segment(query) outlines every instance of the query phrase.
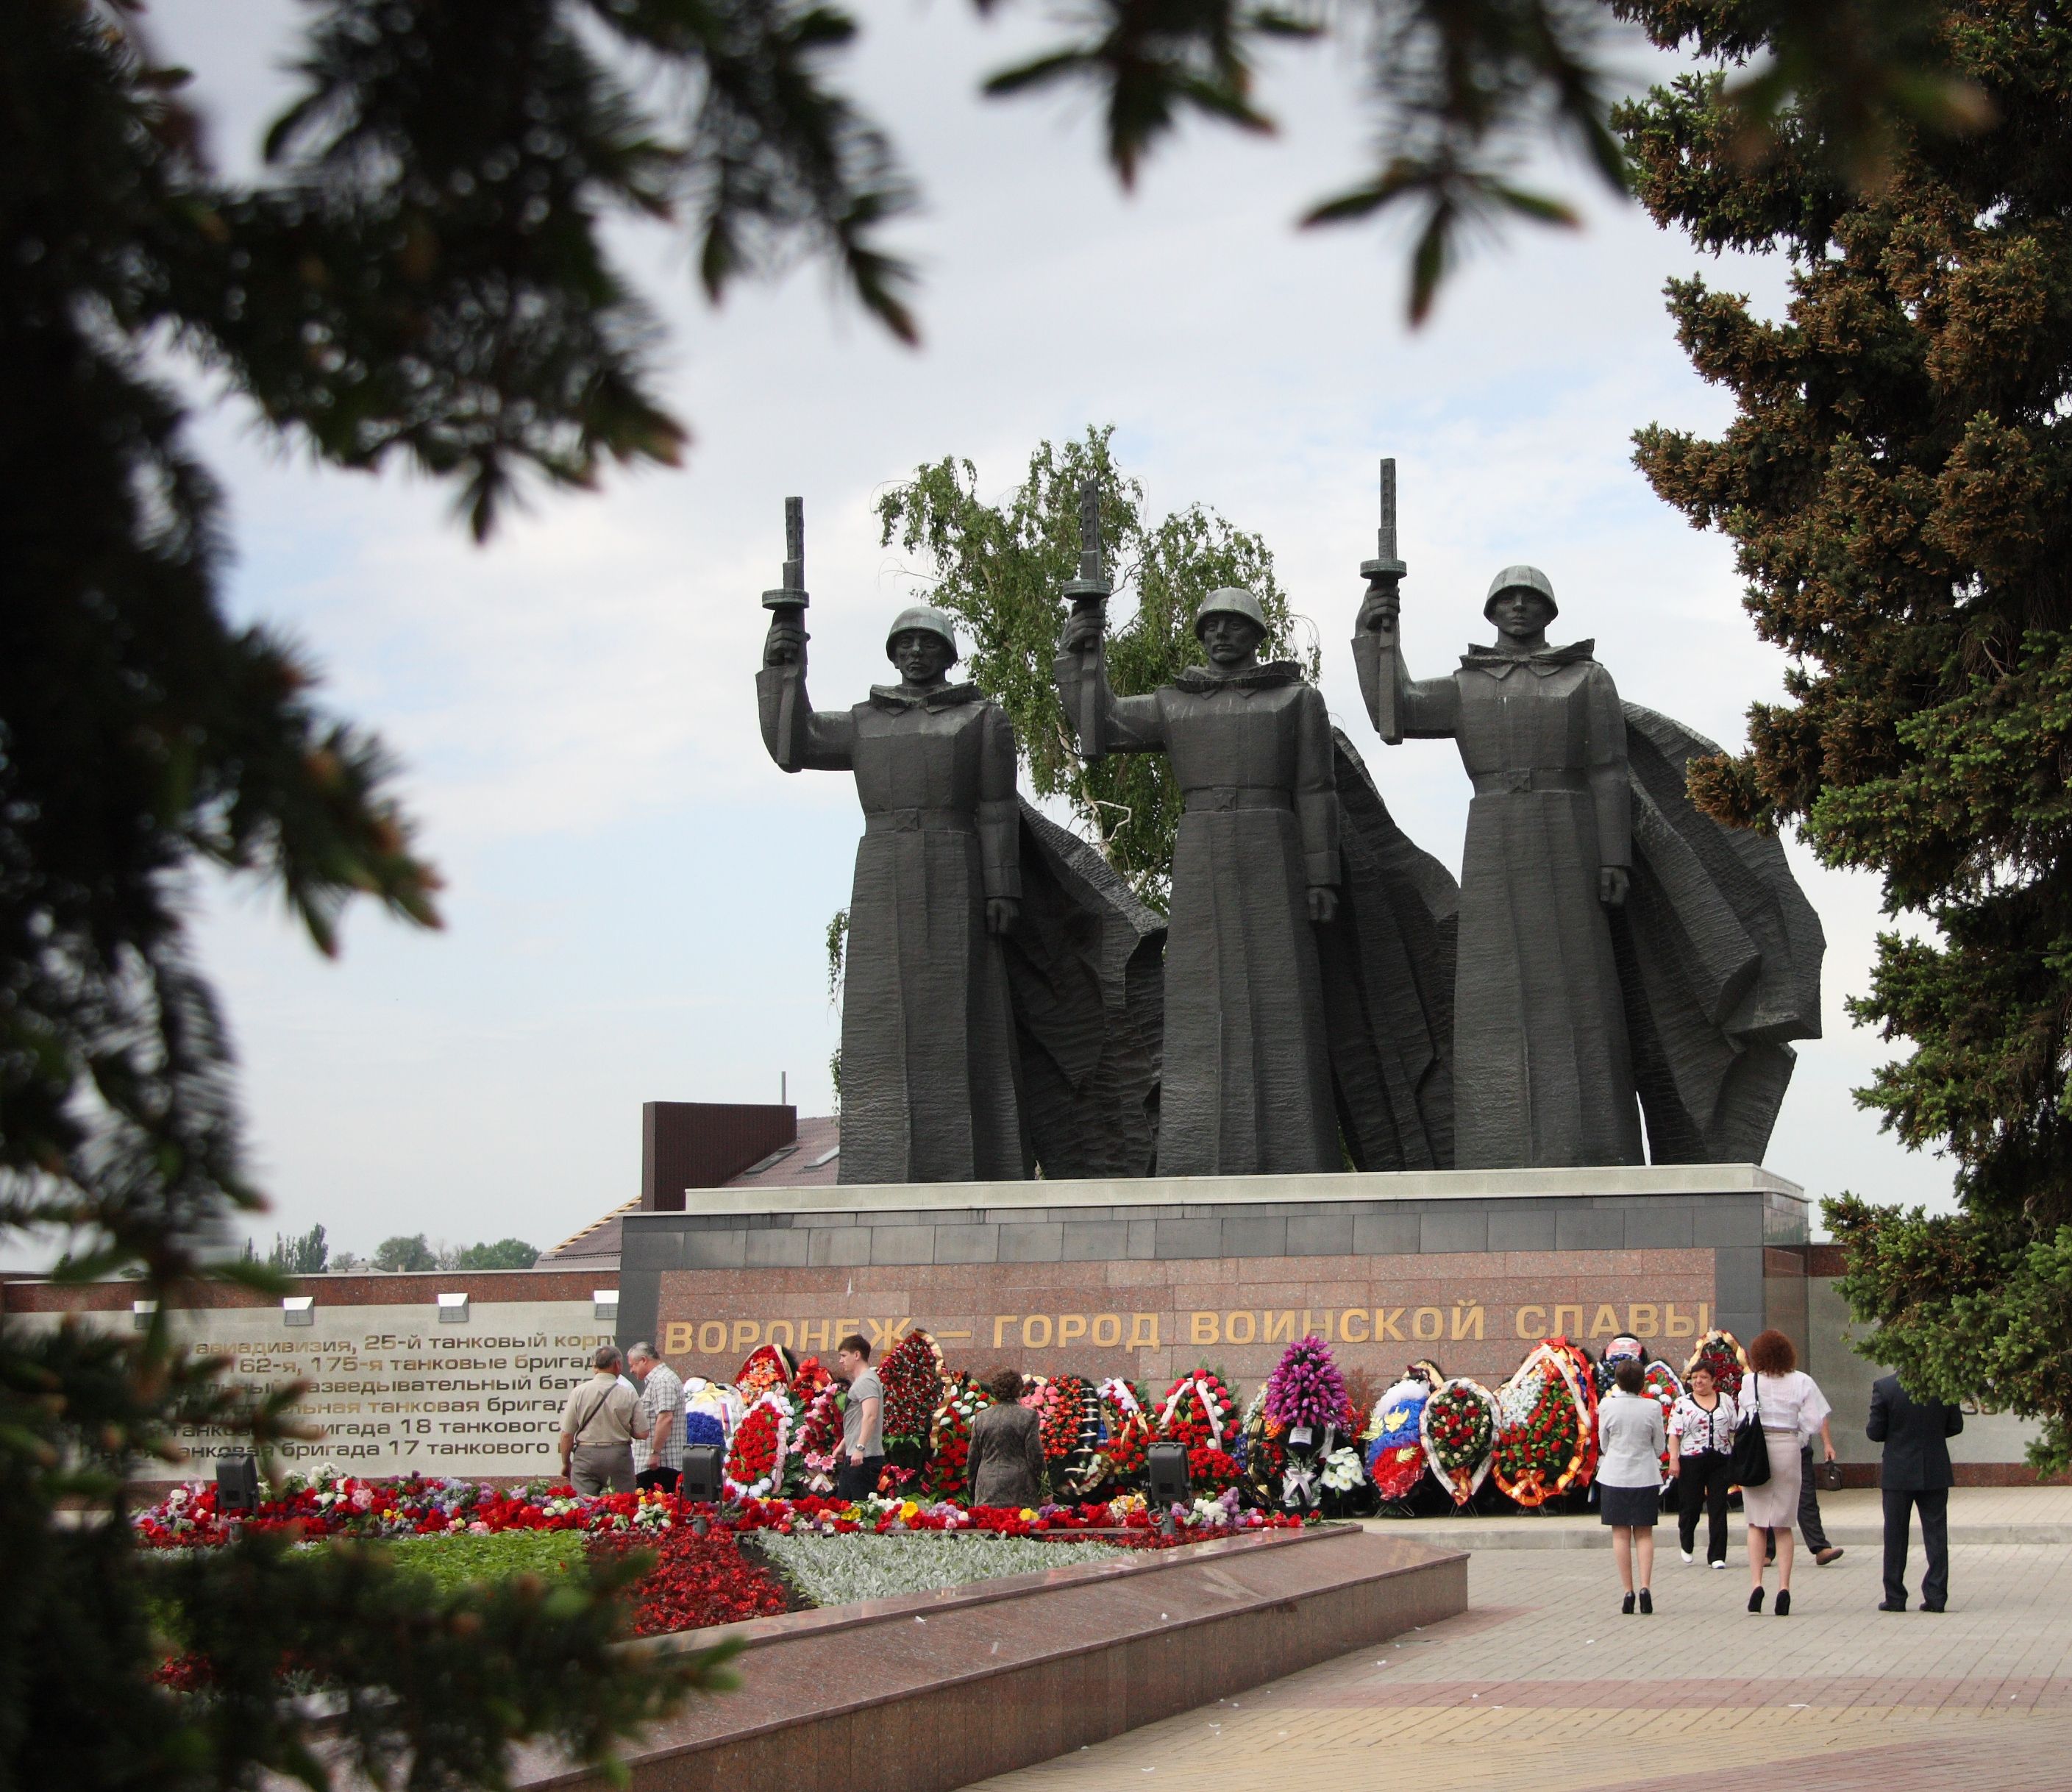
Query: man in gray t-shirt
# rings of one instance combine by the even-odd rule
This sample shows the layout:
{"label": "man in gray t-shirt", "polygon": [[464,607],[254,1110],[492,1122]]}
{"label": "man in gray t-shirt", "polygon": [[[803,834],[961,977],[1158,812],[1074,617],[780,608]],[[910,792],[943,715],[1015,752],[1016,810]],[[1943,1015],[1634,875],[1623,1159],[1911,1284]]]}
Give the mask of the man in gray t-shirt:
{"label": "man in gray t-shirt", "polygon": [[870,1346],[860,1336],[853,1334],[841,1340],[837,1353],[837,1375],[848,1384],[843,1424],[842,1452],[836,1490],[838,1497],[856,1501],[875,1491],[883,1465],[882,1425],[884,1391],[881,1380],[870,1367]]}

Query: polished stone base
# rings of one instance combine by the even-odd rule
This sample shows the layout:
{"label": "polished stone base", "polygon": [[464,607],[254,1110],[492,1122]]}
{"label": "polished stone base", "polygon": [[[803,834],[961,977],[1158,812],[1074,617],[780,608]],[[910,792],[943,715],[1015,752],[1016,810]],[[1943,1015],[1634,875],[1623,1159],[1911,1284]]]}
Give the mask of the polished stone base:
{"label": "polished stone base", "polygon": [[[744,1789],[839,1787],[845,1792],[941,1792],[1075,1750],[1466,1610],[1467,1557],[1460,1552],[1337,1526],[1224,1541],[976,1584],[952,1591],[788,1616],[669,1640],[693,1648],[731,1634],[746,1640],[740,1691],[693,1704],[626,1757],[633,1792],[744,1792]],[[520,1760],[512,1779],[517,1787],[606,1784],[569,1769],[543,1751]]]}
{"label": "polished stone base", "polygon": [[1753,1165],[1464,1172],[691,1191],[685,1211],[627,1213],[623,1221],[619,1325],[623,1340],[653,1339],[679,1371],[729,1379],[747,1350],[764,1341],[824,1356],[849,1330],[882,1344],[917,1326],[931,1330],[959,1367],[1013,1362],[1050,1372],[1132,1375],[1157,1385],[1203,1359],[1250,1383],[1268,1371],[1288,1342],[1312,1330],[1333,1344],[1342,1362],[1392,1379],[1413,1358],[1435,1358],[1448,1372],[1502,1379],[1535,1338],[1560,1332],[1593,1343],[1630,1329],[1667,1355],[1713,1324],[1747,1338],[1774,1324],[1805,1342],[1809,1202],[1796,1186]]}

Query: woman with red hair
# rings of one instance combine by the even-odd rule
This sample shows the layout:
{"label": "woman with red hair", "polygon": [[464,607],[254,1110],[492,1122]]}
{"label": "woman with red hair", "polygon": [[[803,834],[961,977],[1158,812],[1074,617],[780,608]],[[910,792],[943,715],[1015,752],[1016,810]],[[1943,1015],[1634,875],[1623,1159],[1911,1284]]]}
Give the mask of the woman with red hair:
{"label": "woman with red hair", "polygon": [[1832,1409],[1811,1378],[1797,1369],[1795,1348],[1786,1334],[1772,1328],[1760,1334],[1749,1346],[1749,1374],[1744,1378],[1737,1406],[1741,1417],[1759,1415],[1771,1471],[1766,1484],[1742,1488],[1752,1585],[1746,1609],[1759,1613],[1763,1604],[1767,1530],[1775,1534],[1780,1584],[1774,1609],[1778,1617],[1790,1614],[1793,1552],[1792,1527],[1797,1518],[1801,1476],[1801,1441],[1816,1433]]}

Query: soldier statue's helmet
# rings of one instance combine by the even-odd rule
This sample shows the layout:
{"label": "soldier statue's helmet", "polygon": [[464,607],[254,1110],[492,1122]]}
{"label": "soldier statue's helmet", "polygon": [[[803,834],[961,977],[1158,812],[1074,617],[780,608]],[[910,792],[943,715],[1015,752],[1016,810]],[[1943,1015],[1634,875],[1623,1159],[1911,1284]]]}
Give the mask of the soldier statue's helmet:
{"label": "soldier statue's helmet", "polygon": [[1211,616],[1220,614],[1242,617],[1257,628],[1263,640],[1270,632],[1260,602],[1253,593],[1240,587],[1225,587],[1211,592],[1199,605],[1194,622],[1194,632],[1200,639],[1205,623]]}
{"label": "soldier statue's helmet", "polygon": [[953,626],[947,614],[932,606],[918,605],[902,610],[894,619],[888,631],[886,642],[886,656],[890,657],[892,643],[901,634],[912,631],[936,635],[949,648],[952,663],[957,660],[959,655]]}
{"label": "soldier statue's helmet", "polygon": [[1551,582],[1540,569],[1529,565],[1519,564],[1505,567],[1491,582],[1486,600],[1484,613],[1486,620],[1497,599],[1512,590],[1530,590],[1542,598],[1548,606],[1550,619],[1560,613]]}

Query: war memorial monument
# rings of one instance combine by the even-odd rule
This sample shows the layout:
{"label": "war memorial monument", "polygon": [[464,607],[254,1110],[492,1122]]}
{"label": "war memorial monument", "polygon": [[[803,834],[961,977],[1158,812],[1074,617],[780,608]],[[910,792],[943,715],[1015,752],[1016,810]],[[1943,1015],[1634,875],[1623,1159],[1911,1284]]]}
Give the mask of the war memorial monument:
{"label": "war memorial monument", "polygon": [[1038,1354],[1063,1371],[1165,1377],[1202,1360],[1252,1379],[1308,1332],[1382,1368],[1437,1355],[1451,1374],[1500,1375],[1536,1338],[1634,1334],[1667,1354],[1711,1328],[1806,1333],[1807,1200],[1762,1162],[1800,1039],[1818,1035],[1822,932],[1774,838],[1715,824],[1685,796],[1685,765],[1713,744],[1622,695],[1591,640],[1550,643],[1560,602],[1544,573],[1515,565],[1491,580],[1482,614],[1495,631],[1438,677],[1414,677],[1402,635],[1393,462],[1383,463],[1380,527],[1350,646],[1379,741],[1452,737],[1474,790],[1458,878],[1396,826],[1375,775],[1294,664],[1260,662],[1265,619],[1248,591],[1201,593],[1194,622],[1206,660],[1153,692],[1116,693],[1103,652],[1107,586],[1090,493],[1053,675],[1081,754],[1166,753],[1184,799],[1166,917],[1141,905],[1097,852],[1018,796],[1013,730],[1000,706],[952,675],[959,652],[950,619],[921,606],[891,619],[886,647],[897,679],[832,709],[809,697],[802,516],[795,499],[756,692],[764,743],[779,768],[852,775],[865,818],[851,899],[838,1180],[820,1188],[652,1190],[623,1222],[619,1330],[656,1338],[680,1371],[722,1378],[759,1342],[820,1351],[854,1328],[886,1342],[923,1327],[960,1359]]}

